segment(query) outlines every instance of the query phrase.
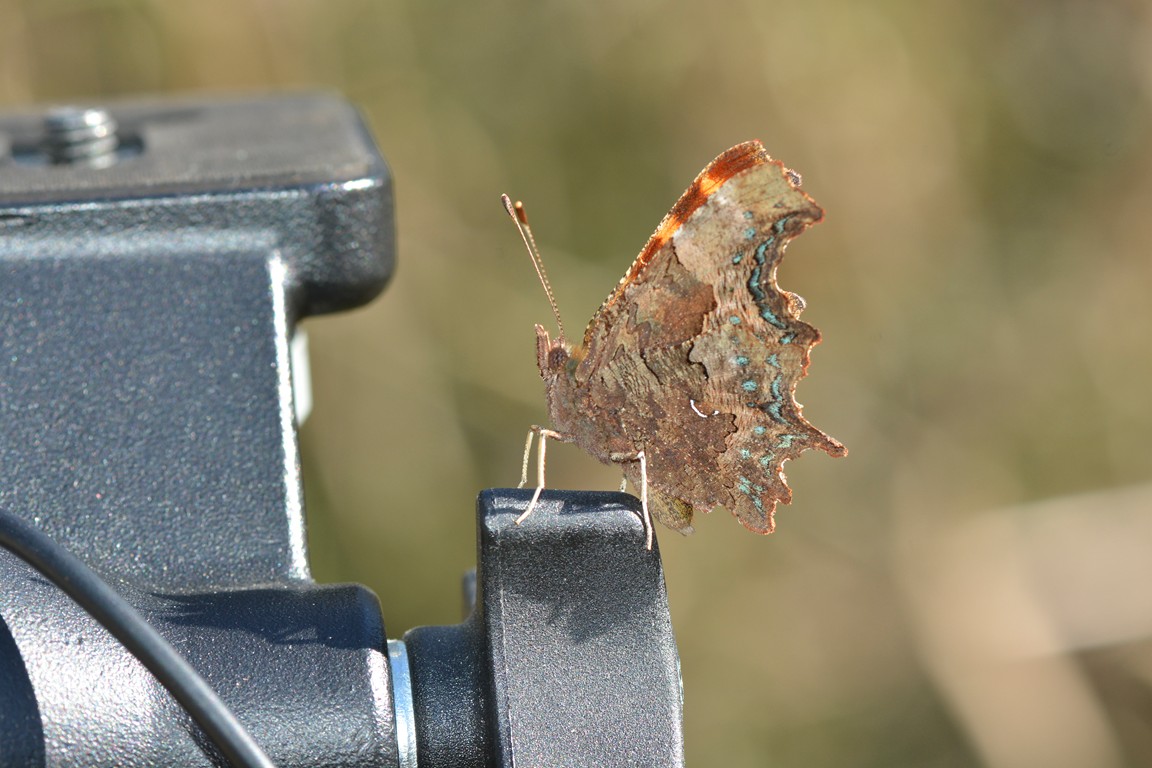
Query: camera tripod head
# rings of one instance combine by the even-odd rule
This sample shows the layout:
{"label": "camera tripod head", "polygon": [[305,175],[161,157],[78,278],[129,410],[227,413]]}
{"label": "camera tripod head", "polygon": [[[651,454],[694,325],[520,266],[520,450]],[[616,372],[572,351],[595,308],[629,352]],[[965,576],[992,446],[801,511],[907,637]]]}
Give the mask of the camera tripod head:
{"label": "camera tripod head", "polygon": [[[683,764],[679,672],[658,550],[646,552],[635,500],[622,494],[545,493],[531,524],[513,525],[530,493],[495,489],[479,494],[475,601],[460,625],[417,628],[389,642],[375,595],[360,585],[320,585],[310,579],[296,429],[305,393],[293,386],[306,364],[295,330],[299,319],[361,305],[381,291],[393,271],[394,230],[390,173],[355,111],[333,95],[300,94],[248,100],[148,101],[0,115],[0,505],[51,537],[106,581],[195,669],[278,766],[678,766]],[[0,765],[203,766],[226,764],[217,746],[142,663],[81,606],[20,558],[0,550]]]}

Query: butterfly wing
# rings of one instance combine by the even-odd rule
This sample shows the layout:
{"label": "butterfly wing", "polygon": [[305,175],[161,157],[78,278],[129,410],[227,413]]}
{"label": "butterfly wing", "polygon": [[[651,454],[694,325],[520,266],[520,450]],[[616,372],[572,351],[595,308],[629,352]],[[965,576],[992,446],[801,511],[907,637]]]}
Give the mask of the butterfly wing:
{"label": "butterfly wing", "polygon": [[[645,451],[648,469],[649,509],[655,518],[671,528],[689,532],[694,507],[711,508],[709,492],[717,485],[718,459],[726,449],[726,439],[735,429],[732,415],[717,414],[705,420],[695,414],[693,407],[704,413],[708,379],[704,366],[690,362],[691,351],[716,303],[711,287],[696,279],[664,248],[636,278],[625,286],[623,300],[608,305],[594,320],[586,340],[588,353],[576,368],[576,389],[586,394],[586,413],[599,413],[601,426],[589,438],[600,446],[576,439],[588,450],[603,459]],[[634,461],[624,467],[635,488],[640,486],[639,465]]]}
{"label": "butterfly wing", "polygon": [[[775,286],[775,270],[787,241],[821,217],[822,211],[793,183],[794,174],[769,157],[757,141],[732,147],[705,168],[665,218],[616,289],[592,319],[581,346],[572,351],[567,384],[579,415],[566,425],[578,444],[600,459],[646,451],[650,508],[656,519],[677,530],[689,530],[694,510],[726,506],[752,531],[770,532],[775,503],[791,498],[781,470],[783,462],[814,446],[838,456],[844,448],[805,421],[791,393],[807,367],[809,350],[820,338],[815,328],[797,320],[802,302]],[[641,481],[635,462],[625,468],[634,485]]]}
{"label": "butterfly wing", "polygon": [[703,331],[693,344],[689,359],[705,368],[709,384],[709,402],[723,413],[733,413],[735,428],[718,463],[730,498],[724,503],[751,531],[771,533],[775,504],[792,500],[782,465],[808,449],[820,449],[836,457],[847,453],[843,445],[808,423],[793,395],[799,380],[806,375],[811,348],[820,341],[819,330],[799,319],[804,300],[778,287],[775,273],[789,241],[822,218],[823,212],[799,187],[799,177],[775,161],[755,167],[728,180],[674,237],[677,256],[689,271],[710,282],[716,290],[717,308],[706,317]]}

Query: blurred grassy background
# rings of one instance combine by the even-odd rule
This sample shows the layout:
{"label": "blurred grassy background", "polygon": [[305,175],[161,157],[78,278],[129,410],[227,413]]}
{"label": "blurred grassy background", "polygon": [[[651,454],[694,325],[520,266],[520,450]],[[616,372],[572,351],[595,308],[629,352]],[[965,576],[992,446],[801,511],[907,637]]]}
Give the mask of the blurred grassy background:
{"label": "blurred grassy background", "polygon": [[[788,467],[796,502],[778,511],[775,536],[753,537],[722,513],[699,521],[694,537],[661,536],[685,682],[688,763],[699,766],[1152,766],[1152,622],[1070,640],[1062,600],[1035,563],[1051,555],[1055,574],[1078,562],[1087,580],[1117,561],[1117,541],[1139,562],[1152,545],[1106,520],[1148,521],[1151,477],[1152,287],[1152,132],[1152,8],[1136,0],[956,2],[656,2],[483,3],[274,0],[0,0],[0,106],[194,90],[338,89],[362,108],[396,176],[400,269],[384,297],[360,312],[309,321],[316,406],[302,433],[312,544],[318,578],[367,582],[380,594],[391,637],[414,625],[458,620],[460,573],[473,564],[473,497],[481,487],[515,485],[526,426],[545,418],[531,324],[551,320],[533,271],[497,199],[503,190],[526,201],[568,324],[578,328],[617,280],[665,211],[705,163],[731,144],[754,137],[804,176],[806,190],[829,211],[825,222],[793,244],[780,283],[808,299],[806,317],[826,336],[798,393],[811,422],[850,446],[847,460],[810,454]],[[613,489],[619,476],[570,447],[550,453],[550,485]],[[1083,598],[1095,611],[1131,618],[1148,585],[1136,570]],[[1072,532],[1117,531],[1085,555],[1077,533],[1057,544],[1034,531],[1054,519],[1072,520]]]}

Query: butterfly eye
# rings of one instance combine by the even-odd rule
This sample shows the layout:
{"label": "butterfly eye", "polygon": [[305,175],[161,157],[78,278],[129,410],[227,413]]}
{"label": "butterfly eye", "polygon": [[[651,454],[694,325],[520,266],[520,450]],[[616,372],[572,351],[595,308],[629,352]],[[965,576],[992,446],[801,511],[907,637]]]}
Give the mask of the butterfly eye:
{"label": "butterfly eye", "polygon": [[554,341],[548,353],[548,365],[549,369],[555,370],[563,367],[566,363],[569,357],[568,353],[564,348],[562,344],[558,341]]}

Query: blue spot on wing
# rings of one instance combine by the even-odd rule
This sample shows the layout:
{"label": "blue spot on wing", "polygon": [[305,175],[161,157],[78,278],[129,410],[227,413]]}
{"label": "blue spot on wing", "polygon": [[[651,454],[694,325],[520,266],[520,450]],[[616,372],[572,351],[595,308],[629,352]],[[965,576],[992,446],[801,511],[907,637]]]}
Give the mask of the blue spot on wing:
{"label": "blue spot on wing", "polygon": [[[744,404],[750,408],[756,408],[768,413],[774,421],[782,424],[789,423],[782,413],[783,397],[781,389],[781,377],[778,373],[772,380],[769,387],[773,400],[761,402],[748,401]],[[759,387],[758,382],[750,379],[742,382],[741,387],[746,392],[756,391]],[[756,426],[752,429],[756,435],[762,435],[766,433],[766,428],[762,426]]]}
{"label": "blue spot on wing", "polygon": [[[763,487],[758,484],[753,485],[748,478],[741,476],[738,479],[737,489],[752,499],[754,505],[759,511],[763,511],[763,504],[758,494],[763,492]],[[754,489],[757,495],[753,495]]]}

